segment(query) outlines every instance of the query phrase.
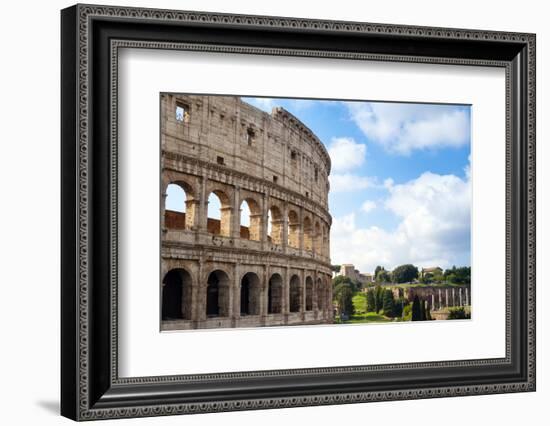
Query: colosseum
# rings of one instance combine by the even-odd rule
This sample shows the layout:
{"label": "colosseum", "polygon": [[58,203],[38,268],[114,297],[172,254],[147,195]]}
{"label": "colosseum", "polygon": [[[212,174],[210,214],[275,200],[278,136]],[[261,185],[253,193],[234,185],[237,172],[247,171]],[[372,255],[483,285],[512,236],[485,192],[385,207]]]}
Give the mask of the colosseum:
{"label": "colosseum", "polygon": [[[330,158],[323,144],[301,121],[284,109],[277,107],[269,114],[234,96],[211,96],[181,95],[162,93],[161,102],[161,330],[175,330],[317,324],[333,323],[333,314],[329,242],[331,219],[328,209]],[[173,207],[168,198],[181,193],[181,205]],[[218,215],[209,215],[213,199],[219,207]],[[246,212],[249,220],[244,224],[242,216]]]}

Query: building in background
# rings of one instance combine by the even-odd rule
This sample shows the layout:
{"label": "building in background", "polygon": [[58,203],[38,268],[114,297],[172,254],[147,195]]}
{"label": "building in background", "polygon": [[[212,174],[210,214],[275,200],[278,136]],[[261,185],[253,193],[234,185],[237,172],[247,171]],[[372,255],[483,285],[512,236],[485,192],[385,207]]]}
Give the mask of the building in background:
{"label": "building in background", "polygon": [[348,277],[354,281],[358,282],[362,285],[367,285],[373,283],[374,279],[373,275],[369,273],[362,273],[358,270],[357,270],[353,264],[341,264],[340,271],[335,274],[335,276],[341,276]]}

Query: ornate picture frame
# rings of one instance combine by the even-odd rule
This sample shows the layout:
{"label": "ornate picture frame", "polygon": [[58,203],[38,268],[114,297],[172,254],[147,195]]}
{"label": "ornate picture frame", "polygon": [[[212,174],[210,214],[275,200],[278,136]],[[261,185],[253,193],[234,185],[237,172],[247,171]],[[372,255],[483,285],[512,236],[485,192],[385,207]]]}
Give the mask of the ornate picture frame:
{"label": "ornate picture frame", "polygon": [[[535,391],[535,35],[531,34],[304,19],[86,5],[76,5],[61,11],[62,92],[61,149],[62,174],[61,387],[61,414],[74,420],[85,420],[258,409],[530,391]],[[118,50],[123,47],[320,58],[497,67],[506,70],[506,331],[504,358],[346,366],[142,377],[119,377],[117,294],[118,224],[117,126]]]}

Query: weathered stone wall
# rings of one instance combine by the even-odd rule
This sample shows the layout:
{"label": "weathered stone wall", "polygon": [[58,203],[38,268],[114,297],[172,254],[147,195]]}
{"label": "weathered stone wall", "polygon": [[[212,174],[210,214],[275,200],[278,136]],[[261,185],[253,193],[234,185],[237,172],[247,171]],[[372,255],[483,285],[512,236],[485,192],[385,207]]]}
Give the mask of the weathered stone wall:
{"label": "weathered stone wall", "polygon": [[466,285],[459,286],[455,285],[453,286],[433,286],[411,287],[403,287],[395,286],[391,288],[395,298],[403,297],[411,303],[416,295],[421,300],[425,300],[433,311],[450,307],[467,306],[471,305],[471,297],[470,286]]}
{"label": "weathered stone wall", "polygon": [[[166,211],[162,202],[161,220],[162,238],[161,270],[163,309],[162,330],[177,329],[331,323],[333,319],[329,241],[330,219],[327,201],[330,160],[324,147],[311,131],[285,110],[277,109],[268,114],[234,97],[163,95],[161,101],[162,194],[165,199],[168,184],[176,184],[186,192],[185,213]],[[215,192],[222,204],[220,221],[208,217],[208,197]],[[249,227],[240,226],[240,207],[246,199],[251,211]],[[271,215],[271,233],[267,232],[269,211]]]}

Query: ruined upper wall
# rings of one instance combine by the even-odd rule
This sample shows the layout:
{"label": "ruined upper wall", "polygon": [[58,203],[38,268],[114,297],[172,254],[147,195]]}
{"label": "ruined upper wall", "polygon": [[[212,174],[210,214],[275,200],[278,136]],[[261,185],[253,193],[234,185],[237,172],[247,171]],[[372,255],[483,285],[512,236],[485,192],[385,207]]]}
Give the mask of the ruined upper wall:
{"label": "ruined upper wall", "polygon": [[[161,94],[161,121],[162,149],[217,164],[221,164],[240,172],[273,182],[282,187],[296,192],[328,208],[327,200],[329,187],[330,159],[325,147],[307,126],[290,113],[282,108],[276,108],[269,114],[243,101],[237,96],[208,96]],[[185,112],[183,120],[177,120],[176,110],[179,105]]]}

